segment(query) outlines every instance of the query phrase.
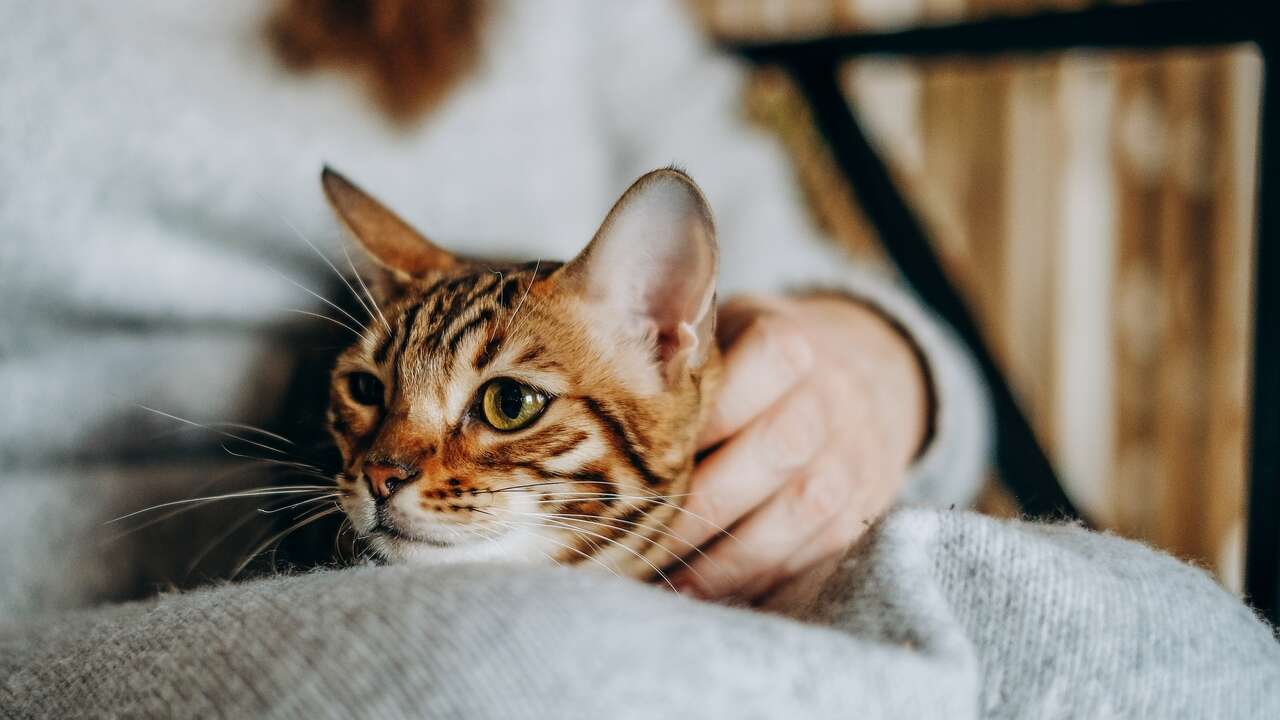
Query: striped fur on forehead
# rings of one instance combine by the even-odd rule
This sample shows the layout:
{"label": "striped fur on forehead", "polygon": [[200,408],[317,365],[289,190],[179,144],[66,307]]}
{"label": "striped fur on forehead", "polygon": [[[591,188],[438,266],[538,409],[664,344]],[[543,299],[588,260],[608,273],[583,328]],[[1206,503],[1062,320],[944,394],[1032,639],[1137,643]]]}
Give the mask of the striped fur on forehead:
{"label": "striped fur on forehead", "polygon": [[[421,280],[402,290],[390,308],[390,329],[373,328],[375,333],[361,341],[373,363],[390,371],[396,381],[402,372],[425,372],[446,381],[457,368],[468,366],[476,372],[483,372],[504,348],[517,313],[523,310],[521,303],[528,300],[534,284],[550,275],[562,263],[547,261],[514,266],[479,266]],[[534,346],[523,351],[525,363],[534,361],[542,350]]]}

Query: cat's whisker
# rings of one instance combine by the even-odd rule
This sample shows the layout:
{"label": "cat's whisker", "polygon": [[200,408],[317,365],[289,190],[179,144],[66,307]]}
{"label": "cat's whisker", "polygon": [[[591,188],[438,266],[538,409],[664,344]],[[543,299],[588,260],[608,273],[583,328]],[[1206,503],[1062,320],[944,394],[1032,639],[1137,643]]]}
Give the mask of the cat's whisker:
{"label": "cat's whisker", "polygon": [[541,486],[563,484],[571,484],[579,481],[568,479],[563,480],[559,480],[540,482],[528,483],[511,486],[506,486],[499,488],[492,488],[481,490],[477,492],[492,493],[503,492]]}
{"label": "cat's whisker", "polygon": [[520,300],[516,306],[503,329],[504,336],[509,330],[524,303],[527,299],[533,284],[536,282],[541,260],[535,262],[534,270],[531,277]]}
{"label": "cat's whisker", "polygon": [[317,511],[272,536],[262,543],[256,546],[236,567],[230,575],[230,579],[237,577],[252,560],[273,544],[281,541],[291,533],[315,521],[341,511],[340,507],[335,506]]}
{"label": "cat's whisker", "polygon": [[353,528],[351,520],[349,516],[345,516],[335,533],[333,547],[334,555],[340,563],[345,561],[342,554],[341,538],[344,531],[350,530]]}
{"label": "cat's whisker", "polygon": [[[515,520],[506,520],[506,522],[524,523],[533,527],[556,528],[575,534],[586,535],[604,542],[604,548],[612,545],[620,548],[634,556],[646,564],[674,591],[674,587],[662,570],[642,556],[640,553],[613,539],[596,532],[550,519],[547,515],[534,515],[539,519],[531,522]],[[580,555],[591,558],[598,564],[604,565],[599,559],[571,547],[569,547]]]}
{"label": "cat's whisker", "polygon": [[290,312],[328,321],[349,331],[354,334],[357,338],[363,338],[364,334],[346,323],[324,314],[293,308],[284,308],[283,312]]}
{"label": "cat's whisker", "polygon": [[345,243],[342,246],[343,253],[353,274],[371,306],[375,309],[386,331],[389,333],[393,332],[390,324],[382,311],[373,295],[370,291],[362,276],[355,266]]}
{"label": "cat's whisker", "polygon": [[[544,496],[555,495],[589,495],[607,498],[630,499],[639,498],[650,499],[648,498],[667,499],[687,497],[696,494],[692,492],[673,494],[663,494],[653,493],[645,495],[624,495],[613,492],[590,492],[564,491],[559,493],[539,493]],[[476,490],[477,493],[488,493],[493,494],[537,487],[556,485],[601,484],[597,481],[584,481],[573,479],[558,480],[523,484],[498,488],[480,489]],[[604,484],[617,486],[616,483],[608,482]]]}
{"label": "cat's whisker", "polygon": [[[141,523],[101,540],[100,546],[108,546],[123,538],[163,522],[184,512],[201,507],[214,501],[208,500],[197,504],[182,506]],[[115,520],[105,522],[103,526],[115,522]]]}
{"label": "cat's whisker", "polygon": [[[473,530],[474,535],[482,538],[490,543],[495,549],[498,555],[502,555],[502,549],[498,542],[498,538],[502,535],[498,528],[487,529],[475,528]],[[544,556],[549,561],[554,564],[555,560],[551,556],[544,552],[535,549],[535,551]]]}
{"label": "cat's whisker", "polygon": [[[241,429],[285,442],[292,445],[292,442],[283,436],[275,434],[258,427],[241,423],[229,422],[212,422],[204,424],[211,428],[232,428]],[[184,425],[180,425],[154,434],[150,436],[153,441],[188,433],[200,428]]]}
{"label": "cat's whisker", "polygon": [[[602,540],[607,544],[615,545],[631,554],[649,566],[674,592],[676,588],[659,568],[638,552],[618,541],[596,532],[553,520],[547,514],[532,513],[540,519],[541,523],[534,522],[535,525],[540,524],[544,527],[556,527],[576,533],[584,534]],[[508,522],[521,522],[519,521],[505,520]]]}
{"label": "cat's whisker", "polygon": [[562,519],[567,523],[582,523],[611,530],[618,530],[630,537],[635,537],[664,552],[686,568],[696,577],[707,584],[707,579],[687,561],[680,555],[671,549],[638,532],[618,526],[614,523],[630,525],[634,527],[643,527],[642,523],[626,521],[618,518],[558,513],[531,513],[510,511],[514,514],[555,519]]}
{"label": "cat's whisker", "polygon": [[[576,502],[583,502],[598,501],[606,504],[612,501],[624,501],[630,506],[650,502],[661,505],[672,505],[666,496],[638,495],[625,495],[613,493],[565,492],[561,493],[549,492],[540,492],[536,503],[545,505],[554,504],[568,504]],[[679,500],[679,495],[673,497]]]}
{"label": "cat's whisker", "polygon": [[538,495],[548,498],[573,498],[577,497],[588,498],[642,500],[662,500],[687,497],[694,493],[684,493],[665,495],[654,494],[650,495],[629,495],[611,492],[567,491],[558,492],[550,491],[539,491]]}
{"label": "cat's whisker", "polygon": [[254,425],[239,422],[227,421],[205,423],[210,427],[228,427],[255,433],[284,443],[288,445],[296,445],[296,443],[285,436]]}
{"label": "cat's whisker", "polygon": [[[278,553],[284,538],[284,537],[278,539],[271,551],[270,559],[268,563],[269,566],[274,572],[277,564]],[[334,506],[327,511],[328,514],[332,514],[335,512],[341,512],[341,505],[335,501]],[[285,532],[286,537],[293,531]],[[312,521],[320,518],[313,517]],[[322,515],[319,517],[324,517],[328,515]],[[310,523],[303,523],[304,526]],[[295,530],[301,528],[293,528]]]}
{"label": "cat's whisker", "polygon": [[272,267],[268,266],[271,271],[287,282],[291,284],[316,298],[346,317],[357,326],[361,328],[364,332],[359,334],[362,338],[370,332],[368,327],[349,312],[328,299],[289,277]]}
{"label": "cat's whisker", "polygon": [[[613,523],[626,524],[632,526],[643,526],[643,523],[623,520],[619,518],[582,514],[574,514],[555,512],[531,512],[515,510],[510,508],[494,508],[512,515],[518,515],[541,518],[554,519],[560,519],[565,522],[572,523],[580,522],[603,527],[612,530],[617,530],[642,539],[656,545],[653,541],[625,528],[618,527]],[[675,556],[674,552],[667,548],[663,547],[664,551]]]}
{"label": "cat's whisker", "polygon": [[[708,555],[696,545],[673,533],[667,524],[659,521],[650,520],[656,532],[684,546],[708,561],[720,572],[731,576],[719,561]],[[561,513],[550,513],[555,517],[579,519],[584,522],[594,520],[601,517],[592,515]],[[632,527],[645,527],[646,522],[629,521],[621,518],[606,518],[607,522],[626,524]],[[687,562],[670,549],[664,546],[660,546],[669,553],[676,556],[683,565],[689,567]],[[697,571],[690,566],[690,570],[701,578]]]}
{"label": "cat's whisker", "polygon": [[[103,539],[100,544],[106,546],[135,533],[163,522],[180,514],[198,509],[221,499],[221,497],[211,497],[207,498],[193,498],[193,502],[179,505],[174,509],[138,524],[116,534]],[[196,487],[194,492],[199,493],[229,473],[215,473],[210,479]],[[104,522],[104,526],[126,518],[127,516]],[[150,510],[161,509],[162,505],[144,509],[138,512],[146,512]],[[248,468],[240,468],[240,472]]]}
{"label": "cat's whisker", "polygon": [[[605,564],[600,560],[572,546],[552,538],[543,536],[543,539],[564,549],[575,553],[585,559],[594,563],[616,577],[621,577],[615,569]],[[508,528],[536,527],[543,528],[548,527],[541,523],[527,523],[508,520],[495,519],[490,521]],[[552,556],[546,556],[554,564],[559,564]]]}
{"label": "cat's whisker", "polygon": [[302,500],[283,507],[271,509],[264,509],[260,508],[256,511],[261,514],[268,515],[286,511],[305,505],[329,499],[342,497],[343,493],[335,492]]}
{"label": "cat's whisker", "polygon": [[[207,555],[236,532],[253,521],[263,519],[255,512],[246,512],[243,517],[230,525],[202,548],[188,563],[185,570],[185,577],[189,577],[194,570]],[[264,506],[269,506],[274,502],[286,502],[291,498],[280,498],[275,500],[267,502]]]}
{"label": "cat's whisker", "polygon": [[[236,532],[254,520],[268,521],[262,518],[260,514],[250,511],[245,513],[243,517],[230,525],[202,548],[188,563],[185,570],[185,576],[189,577],[194,570],[207,555]],[[255,509],[261,512],[277,503],[291,502],[291,496],[270,500],[262,505]],[[272,527],[268,524],[265,530],[255,535],[254,542]]]}
{"label": "cat's whisker", "polygon": [[[299,239],[300,239],[323,261],[344,284],[356,300],[369,315],[371,320],[375,318],[374,312],[346,278],[320,249],[313,243],[294,225],[288,219],[281,215],[283,221]],[[352,266],[353,273],[355,270],[353,264]],[[346,252],[344,244],[344,253]]]}
{"label": "cat's whisker", "polygon": [[613,501],[624,501],[630,508],[649,502],[660,505],[672,505],[662,496],[647,496],[625,495],[612,493],[570,492],[538,492],[539,498],[533,502],[540,505],[565,504],[580,502],[598,501],[606,504]]}
{"label": "cat's whisker", "polygon": [[295,495],[309,492],[332,491],[332,486],[323,486],[313,485],[307,486],[299,485],[296,486],[271,487],[204,497],[188,498],[166,502],[144,508],[106,521],[103,525],[108,525],[148,512],[174,506],[250,497],[259,497],[277,495]]}
{"label": "cat's whisker", "polygon": [[[112,543],[121,538],[157,524],[184,512],[202,507],[205,503],[183,506],[121,532],[102,541],[104,545]],[[211,486],[229,477],[234,477],[256,469],[263,462],[251,462],[237,467],[225,469],[214,473],[205,481],[193,488],[192,493],[197,494],[201,493]]]}
{"label": "cat's whisker", "polygon": [[[729,530],[712,522],[701,515],[679,505],[666,501],[664,496],[655,495],[649,496],[619,496],[608,493],[601,493],[599,499],[606,499],[613,498],[629,500],[651,501],[658,504],[670,507],[677,511],[682,512],[705,524],[719,533],[736,541],[738,540]],[[555,496],[564,496],[562,493],[545,493],[540,493],[545,499],[536,502],[543,503],[565,502],[575,498],[559,499]],[[674,497],[690,496],[697,493],[686,493],[669,496]]]}
{"label": "cat's whisker", "polygon": [[274,467],[270,470],[280,471],[274,476],[280,478],[290,478],[294,477],[301,478],[326,481],[333,485],[334,477],[326,473],[299,469],[293,469],[285,467]]}
{"label": "cat's whisker", "polygon": [[[473,532],[477,535],[487,540],[497,549],[500,555],[502,551],[501,546],[497,543],[501,535],[500,531],[496,529],[474,528]],[[555,565],[559,564],[552,555],[534,547],[533,550],[546,559],[550,564]]]}
{"label": "cat's whisker", "polygon": [[[330,477],[323,469],[316,465],[295,460],[282,460],[270,458],[263,458],[233,451],[224,444],[221,444],[221,449],[231,456],[272,465],[310,471],[326,478]],[[277,451],[284,455],[289,456],[288,454],[281,451]]]}
{"label": "cat's whisker", "polygon": [[288,457],[290,454],[281,449],[234,434],[153,408],[139,404],[135,405],[141,409],[183,424],[208,431],[253,446]]}
{"label": "cat's whisker", "polygon": [[[573,479],[558,480],[521,484],[522,485],[506,486],[499,488],[477,489],[476,493],[492,494],[553,485],[602,484],[596,481],[584,481]],[[695,493],[665,494],[654,493],[640,496],[626,496],[613,492],[602,491],[590,493],[586,492],[575,493],[582,495],[594,495],[602,497],[614,497],[621,498],[625,497],[660,498],[664,499],[686,497]],[[546,495],[556,494],[567,495],[575,491],[565,491],[561,493],[548,493],[544,492],[539,494]],[[608,482],[604,484],[617,486],[616,483]]]}

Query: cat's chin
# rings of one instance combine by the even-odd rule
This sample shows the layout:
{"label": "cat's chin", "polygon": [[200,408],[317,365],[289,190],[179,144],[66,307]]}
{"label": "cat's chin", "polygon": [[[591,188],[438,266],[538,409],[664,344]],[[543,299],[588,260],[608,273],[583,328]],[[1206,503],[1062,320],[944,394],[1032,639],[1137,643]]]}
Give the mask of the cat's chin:
{"label": "cat's chin", "polygon": [[[519,533],[508,533],[491,539],[472,536],[460,536],[449,533],[433,533],[410,536],[396,531],[376,531],[368,538],[374,550],[384,561],[393,564],[448,564],[470,562],[500,562],[523,561],[531,559],[531,538],[521,538]],[[538,553],[534,557],[544,557]]]}

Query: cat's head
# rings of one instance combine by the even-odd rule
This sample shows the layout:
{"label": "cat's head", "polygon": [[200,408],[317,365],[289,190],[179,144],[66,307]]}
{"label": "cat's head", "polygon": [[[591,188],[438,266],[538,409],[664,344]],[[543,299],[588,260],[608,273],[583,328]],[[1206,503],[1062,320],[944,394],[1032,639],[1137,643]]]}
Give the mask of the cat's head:
{"label": "cat's head", "polygon": [[326,168],[322,185],[337,214],[378,266],[376,315],[363,337],[341,354],[332,371],[327,425],[342,455],[341,508],[381,556],[393,562],[445,562],[486,559],[594,564],[641,577],[673,559],[654,544],[676,511],[692,470],[696,438],[717,379],[720,361],[714,335],[717,250],[710,212],[697,186],[682,172],[668,168],[644,175],[618,200],[587,247],[573,261],[498,265],[468,260],[437,247],[346,179]]}

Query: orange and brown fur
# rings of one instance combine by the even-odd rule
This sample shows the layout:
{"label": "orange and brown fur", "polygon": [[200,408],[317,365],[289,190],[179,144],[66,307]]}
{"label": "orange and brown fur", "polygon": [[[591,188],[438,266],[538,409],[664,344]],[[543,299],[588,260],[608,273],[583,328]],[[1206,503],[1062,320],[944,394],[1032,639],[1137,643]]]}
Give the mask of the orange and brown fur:
{"label": "orange and brown fur", "polygon": [[[340,175],[326,169],[324,188],[339,217],[379,266],[377,317],[363,337],[340,356],[332,372],[328,424],[342,457],[342,509],[379,554],[391,562],[445,562],[488,559],[594,565],[637,577],[650,576],[677,558],[659,545],[689,483],[697,436],[718,376],[720,361],[714,339],[716,247],[710,214],[698,188],[683,172],[667,169],[644,175],[619,200],[588,247],[570,263],[538,262],[501,266],[465,260],[437,247]],[[533,418],[509,430],[507,420]]]}

